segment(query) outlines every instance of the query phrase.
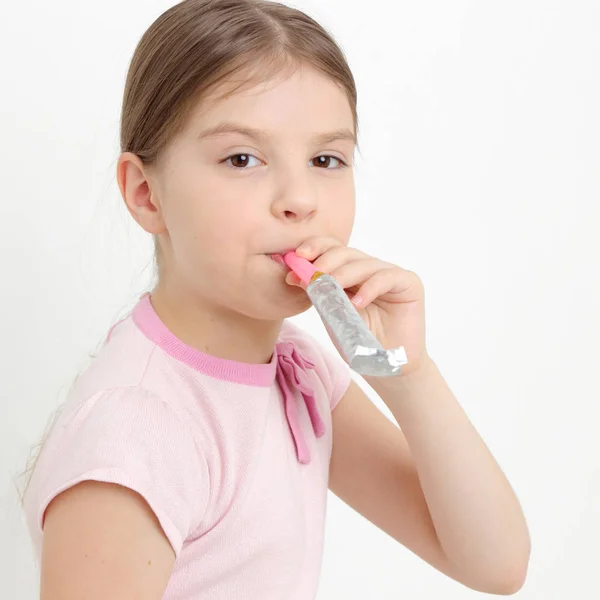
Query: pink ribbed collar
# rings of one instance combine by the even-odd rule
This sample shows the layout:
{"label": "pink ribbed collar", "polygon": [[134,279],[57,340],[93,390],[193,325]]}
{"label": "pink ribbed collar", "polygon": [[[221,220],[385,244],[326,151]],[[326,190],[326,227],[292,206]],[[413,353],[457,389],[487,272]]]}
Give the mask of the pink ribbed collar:
{"label": "pink ribbed collar", "polygon": [[270,363],[264,364],[246,363],[212,356],[188,345],[178,338],[167,327],[154,310],[149,292],[146,292],[132,310],[132,318],[135,324],[146,337],[164,350],[167,354],[206,375],[230,382],[254,386],[268,387],[276,381],[280,387],[283,395],[286,415],[295,444],[299,462],[306,464],[310,462],[310,453],[300,427],[298,412],[298,390],[305,404],[316,437],[321,437],[325,432],[325,425],[318,411],[315,395],[307,369],[314,369],[314,363],[300,354],[293,342],[277,341]]}

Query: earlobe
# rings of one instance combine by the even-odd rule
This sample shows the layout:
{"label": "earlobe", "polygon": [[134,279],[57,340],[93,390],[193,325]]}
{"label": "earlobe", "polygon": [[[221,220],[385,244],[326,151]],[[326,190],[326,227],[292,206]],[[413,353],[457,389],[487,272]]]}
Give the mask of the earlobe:
{"label": "earlobe", "polygon": [[158,234],[166,230],[160,206],[152,189],[152,183],[145,167],[138,156],[130,152],[126,152],[119,157],[117,168],[117,178],[120,191],[123,199],[129,212],[136,222],[147,232],[153,234]]}

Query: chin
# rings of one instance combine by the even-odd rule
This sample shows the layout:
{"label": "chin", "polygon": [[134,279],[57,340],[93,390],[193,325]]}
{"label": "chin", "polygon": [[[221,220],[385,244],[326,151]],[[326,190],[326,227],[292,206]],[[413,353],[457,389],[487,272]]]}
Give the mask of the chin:
{"label": "chin", "polygon": [[305,312],[312,307],[312,303],[304,290],[293,286],[293,294],[287,294],[287,298],[282,298],[281,301],[274,303],[276,307],[275,310],[280,316],[280,318],[287,318],[295,316]]}
{"label": "chin", "polygon": [[305,291],[301,288],[284,284],[287,287],[276,291],[270,295],[267,293],[255,303],[256,310],[252,311],[257,318],[268,320],[281,320],[295,316],[307,311],[312,305],[310,300]]}
{"label": "chin", "polygon": [[304,296],[303,298],[300,298],[300,300],[293,303],[290,303],[289,308],[286,312],[286,316],[284,318],[292,317],[305,312],[312,307],[312,303],[308,297],[305,292],[302,291]]}

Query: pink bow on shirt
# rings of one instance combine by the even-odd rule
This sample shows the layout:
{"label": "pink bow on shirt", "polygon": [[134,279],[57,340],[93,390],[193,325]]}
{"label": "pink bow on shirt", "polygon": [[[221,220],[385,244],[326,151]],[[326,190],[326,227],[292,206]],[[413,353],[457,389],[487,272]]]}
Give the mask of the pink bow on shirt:
{"label": "pink bow on shirt", "polygon": [[282,390],[287,420],[290,427],[295,444],[299,463],[306,464],[311,462],[310,452],[300,426],[298,412],[295,395],[292,388],[299,389],[304,400],[316,437],[321,437],[325,432],[325,425],[319,413],[315,397],[315,393],[310,384],[306,368],[314,368],[314,363],[302,356],[292,342],[280,342],[276,344],[277,354],[277,361],[276,378]]}

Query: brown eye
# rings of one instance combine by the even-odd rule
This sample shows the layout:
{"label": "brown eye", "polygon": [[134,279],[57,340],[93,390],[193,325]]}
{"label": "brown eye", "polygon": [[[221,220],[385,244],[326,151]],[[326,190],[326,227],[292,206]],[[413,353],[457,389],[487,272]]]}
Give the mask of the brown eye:
{"label": "brown eye", "polygon": [[241,170],[245,169],[248,165],[248,161],[252,158],[257,159],[253,155],[245,154],[235,154],[226,158],[223,162],[228,163],[233,169]]}
{"label": "brown eye", "polygon": [[248,159],[248,155],[243,154],[239,154],[232,157],[232,166],[237,167],[242,167],[246,166]]}
{"label": "brown eye", "polygon": [[[348,165],[344,161],[336,157],[329,155],[322,155],[311,160],[312,164],[315,166],[323,167],[328,170],[334,170],[346,167]],[[239,153],[237,154],[231,155],[222,161],[235,170],[247,170],[246,167],[253,166],[248,164],[251,159],[254,159],[260,162],[255,156],[243,153]],[[332,163],[332,161],[337,161],[338,165]]]}
{"label": "brown eye", "polygon": [[315,166],[319,166],[324,167],[328,170],[332,159],[340,163],[340,167],[332,167],[335,168],[342,168],[347,165],[340,159],[336,157],[328,155],[322,155],[311,160],[318,162]]}

